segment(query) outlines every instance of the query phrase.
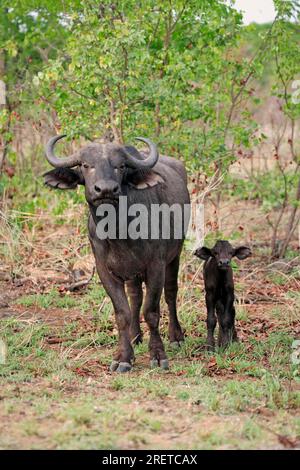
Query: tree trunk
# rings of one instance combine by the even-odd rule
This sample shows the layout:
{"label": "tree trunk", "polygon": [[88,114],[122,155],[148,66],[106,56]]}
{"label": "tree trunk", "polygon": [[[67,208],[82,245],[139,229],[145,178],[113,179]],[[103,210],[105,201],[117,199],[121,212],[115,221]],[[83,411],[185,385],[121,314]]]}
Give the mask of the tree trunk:
{"label": "tree trunk", "polygon": [[[0,83],[0,98],[0,110],[6,108],[10,115],[11,108],[10,103],[8,97],[8,93],[7,86],[5,83],[4,78],[6,69],[5,52],[0,53]],[[10,120],[10,116],[8,116],[7,121],[3,134],[1,138],[0,159],[0,175],[2,171],[8,151],[9,139],[7,139],[5,133],[9,132],[11,123]]]}
{"label": "tree trunk", "polygon": [[298,206],[300,199],[300,178],[299,176],[298,184],[296,192],[295,201],[294,200],[295,203],[292,209],[287,227],[285,234],[285,237],[281,245],[279,253],[279,257],[281,258],[285,256],[288,246],[297,226],[299,222],[299,218],[297,217],[298,211]]}

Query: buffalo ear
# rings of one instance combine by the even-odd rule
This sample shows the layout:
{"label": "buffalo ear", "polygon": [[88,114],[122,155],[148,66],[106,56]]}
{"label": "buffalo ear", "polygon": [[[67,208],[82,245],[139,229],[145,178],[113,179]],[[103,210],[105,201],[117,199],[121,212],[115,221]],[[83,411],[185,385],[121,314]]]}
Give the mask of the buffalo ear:
{"label": "buffalo ear", "polygon": [[133,172],[129,170],[127,174],[127,180],[128,184],[136,189],[145,189],[164,183],[164,179],[157,173],[151,170],[137,170]]}
{"label": "buffalo ear", "polygon": [[200,259],[207,260],[211,257],[212,257],[212,254],[210,249],[206,247],[201,247],[203,248],[197,248],[199,249],[195,250],[194,255],[200,258]]}
{"label": "buffalo ear", "polygon": [[78,184],[84,184],[84,180],[80,171],[81,170],[77,170],[66,168],[58,168],[53,170],[52,170],[43,174],[45,185],[57,189],[75,189]]}
{"label": "buffalo ear", "polygon": [[252,253],[249,247],[243,246],[236,248],[233,255],[234,257],[235,255],[238,259],[243,260],[249,257]]}
{"label": "buffalo ear", "polygon": [[134,183],[135,182],[130,183],[137,189],[147,189],[145,188],[156,186],[157,184],[164,183],[164,179],[158,174],[152,171],[148,171],[146,174],[139,178],[139,180]]}
{"label": "buffalo ear", "polygon": [[[157,185],[157,184],[161,184],[165,182],[162,176],[150,169],[137,169],[127,168],[126,177],[126,183],[138,190],[150,188]],[[137,159],[141,159],[141,156],[144,155],[143,152],[139,152],[135,147],[131,146],[125,146],[126,152],[132,155]]]}

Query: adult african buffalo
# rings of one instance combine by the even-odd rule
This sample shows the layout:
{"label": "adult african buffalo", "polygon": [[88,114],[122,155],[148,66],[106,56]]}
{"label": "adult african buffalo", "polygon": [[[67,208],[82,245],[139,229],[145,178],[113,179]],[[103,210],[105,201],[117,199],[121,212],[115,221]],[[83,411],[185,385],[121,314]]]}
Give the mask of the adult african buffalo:
{"label": "adult african buffalo", "polygon": [[[54,153],[54,145],[65,135],[51,138],[46,147],[46,158],[55,169],[44,174],[46,186],[61,189],[74,189],[78,184],[85,185],[85,194],[89,207],[90,213],[88,225],[89,237],[95,258],[97,270],[101,281],[113,304],[119,333],[119,346],[111,366],[111,371],[124,372],[131,370],[134,357],[132,344],[142,341],[139,316],[143,300],[142,282],[146,283],[146,295],[143,310],[144,316],[150,331],[149,349],[152,368],[159,365],[164,369],[168,369],[168,362],[159,331],[160,301],[163,288],[169,311],[169,340],[179,345],[184,338],[177,316],[176,306],[179,260],[184,238],[184,231],[180,237],[174,237],[174,218],[171,213],[171,229],[169,238],[162,237],[162,222],[159,216],[159,236],[146,239],[116,238],[99,239],[97,225],[103,219],[98,214],[103,204],[110,204],[118,210],[120,203],[120,196],[126,196],[128,208],[138,203],[150,210],[153,205],[189,207],[189,198],[185,168],[179,160],[165,156],[159,157],[156,145],[146,138],[137,138],[149,146],[149,152],[145,155],[132,146],[124,146],[113,143],[104,144],[96,143],[89,144],[69,157],[59,159]],[[125,284],[130,300],[130,307],[125,293]]]}

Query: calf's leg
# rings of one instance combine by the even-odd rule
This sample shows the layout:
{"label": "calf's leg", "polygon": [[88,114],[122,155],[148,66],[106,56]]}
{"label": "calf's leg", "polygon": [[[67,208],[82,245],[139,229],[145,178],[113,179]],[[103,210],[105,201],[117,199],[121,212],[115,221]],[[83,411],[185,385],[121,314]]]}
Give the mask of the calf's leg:
{"label": "calf's leg", "polygon": [[235,317],[236,313],[234,305],[232,308],[233,312],[233,319],[232,336],[232,341],[234,342],[238,342],[238,337],[235,325]]}
{"label": "calf's leg", "polygon": [[218,345],[221,347],[226,347],[233,341],[237,340],[237,335],[235,329],[235,309],[233,304],[234,302],[234,295],[232,290],[229,290],[224,301],[224,308],[222,314],[218,315],[219,321],[219,330]]}
{"label": "calf's leg", "polygon": [[169,314],[169,338],[171,345],[176,346],[180,346],[180,344],[184,339],[184,335],[181,328],[177,315],[177,311],[176,304],[177,300],[178,284],[179,256],[177,256],[173,261],[166,266],[165,278],[164,293],[166,302],[168,306]]}
{"label": "calf's leg", "polygon": [[216,293],[214,289],[210,289],[206,291],[206,295],[205,300],[206,298],[207,316],[207,340],[206,344],[209,351],[213,351],[215,347],[214,333],[217,321],[215,312],[216,304]]}

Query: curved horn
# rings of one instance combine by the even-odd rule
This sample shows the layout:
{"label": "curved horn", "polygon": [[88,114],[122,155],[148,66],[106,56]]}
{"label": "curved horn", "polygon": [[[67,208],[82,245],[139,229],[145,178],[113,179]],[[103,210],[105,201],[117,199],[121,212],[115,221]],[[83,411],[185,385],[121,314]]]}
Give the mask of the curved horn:
{"label": "curved horn", "polygon": [[141,155],[141,160],[136,158],[130,154],[126,152],[127,164],[129,166],[133,168],[142,169],[149,169],[153,167],[157,162],[159,157],[159,153],[158,152],[157,147],[150,139],[139,137],[135,139],[143,142],[147,144],[150,150],[150,154],[147,159],[142,159]]}
{"label": "curved horn", "polygon": [[45,149],[46,157],[46,158],[51,165],[56,168],[70,168],[75,166],[79,164],[80,162],[80,156],[79,152],[77,152],[70,156],[62,159],[55,156],[54,151],[54,147],[57,141],[61,139],[67,135],[60,135],[51,138],[46,145]]}

